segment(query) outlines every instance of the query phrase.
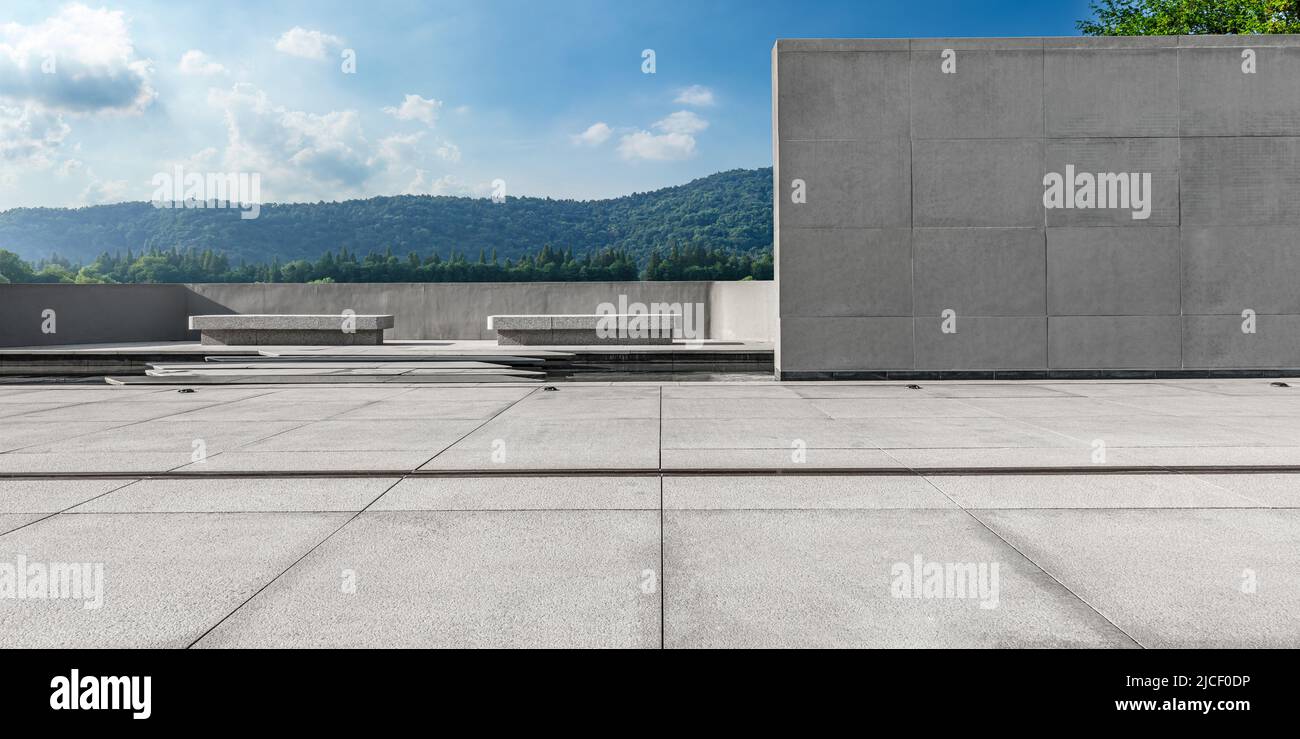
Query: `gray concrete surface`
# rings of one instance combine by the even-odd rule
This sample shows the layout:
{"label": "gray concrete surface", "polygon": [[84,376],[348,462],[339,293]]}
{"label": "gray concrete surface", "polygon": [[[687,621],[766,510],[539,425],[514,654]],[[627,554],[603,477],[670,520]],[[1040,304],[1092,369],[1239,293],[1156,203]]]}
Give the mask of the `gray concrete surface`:
{"label": "gray concrete surface", "polygon": [[[1141,381],[895,383],[556,383],[558,392],[503,386],[416,388],[339,385],[202,388],[190,395],[152,387],[0,385],[0,406],[16,447],[1,454],[0,480],[0,563],[103,564],[103,606],[86,610],[81,599],[0,599],[0,647],[506,646],[703,647],[884,646],[929,647],[1101,647],[1300,646],[1300,590],[1300,389],[1245,379]],[[908,592],[918,557],[920,566],[985,568],[986,579]],[[194,440],[206,439],[209,457],[193,461]],[[1254,464],[1290,465],[1287,472],[1242,468]]]}
{"label": "gray concrete surface", "polygon": [[[1300,237],[1300,80],[1300,36],[1216,37],[778,40],[772,51],[774,176],[779,327],[777,368],[782,377],[830,379],[830,373],[893,371],[1287,369],[1300,367],[1300,299],[1293,287],[1300,279],[1294,245]],[[1067,164],[1082,172],[1150,173],[1153,190],[1148,218],[1135,220],[1128,208],[1044,208],[1044,173],[1063,173]],[[941,312],[956,312],[956,334],[942,331]],[[1243,311],[1254,311],[1257,330],[1243,333]],[[1255,72],[1243,73],[1243,50],[1255,52]],[[794,201],[795,180],[802,181],[806,202]]]}

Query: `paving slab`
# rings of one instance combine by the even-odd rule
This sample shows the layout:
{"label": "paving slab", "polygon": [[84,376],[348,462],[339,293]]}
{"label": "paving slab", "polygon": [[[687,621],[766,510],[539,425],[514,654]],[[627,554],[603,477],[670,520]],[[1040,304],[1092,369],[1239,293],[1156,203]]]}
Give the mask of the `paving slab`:
{"label": "paving slab", "polygon": [[35,385],[27,386],[0,387],[0,405],[4,405],[12,403],[29,403],[56,402],[39,400],[34,396],[47,392],[51,389]]}
{"label": "paving slab", "polygon": [[[223,472],[338,471],[392,471],[403,472],[415,469],[430,457],[431,451],[251,451],[237,450],[212,455],[202,462],[192,462],[176,469],[182,472]],[[0,455],[0,467],[4,462],[4,455]]]}
{"label": "paving slab", "polygon": [[[307,421],[322,420],[364,407],[368,401],[358,400],[319,399],[315,401],[272,400],[262,396],[256,398],[219,404],[172,415],[162,420],[173,421],[211,421],[222,420],[252,422],[269,421]],[[328,395],[329,399],[341,397],[337,395]]]}
{"label": "paving slab", "polygon": [[510,387],[473,384],[450,387],[417,387],[399,397],[402,401],[414,403],[450,401],[463,402],[487,402],[510,403],[520,400],[537,390],[533,387]]}
{"label": "paving slab", "polygon": [[966,448],[978,447],[1010,447],[1032,449],[1069,447],[1079,444],[1075,439],[1023,421],[1002,417],[935,417],[931,418],[862,418],[843,422],[856,434],[865,437],[882,449]]}
{"label": "paving slab", "polygon": [[334,420],[344,421],[359,420],[407,420],[411,419],[434,420],[486,420],[508,408],[513,401],[466,399],[414,399],[407,396],[400,399],[377,401],[335,416]]}
{"label": "paving slab", "polygon": [[922,390],[937,397],[958,398],[1003,398],[1007,397],[1026,398],[1039,398],[1068,397],[1079,394],[1073,391],[1068,384],[1050,385],[1046,384],[1015,382],[998,382],[990,381],[970,383],[920,383]]}
{"label": "paving slab", "polygon": [[828,399],[849,398],[872,399],[876,398],[904,400],[917,397],[938,397],[931,392],[909,389],[906,383],[892,383],[882,382],[866,384],[857,384],[842,382],[811,382],[807,383],[792,383],[785,386],[801,397],[811,399]]}
{"label": "paving slab", "polygon": [[663,478],[663,505],[666,510],[785,510],[957,508],[950,500],[918,475],[882,476],[817,475],[765,476],[688,476],[668,475]]}
{"label": "paving slab", "polygon": [[653,469],[659,465],[659,422],[655,419],[564,420],[510,419],[503,415],[487,423],[423,465],[420,469],[479,469],[498,470],[523,469]]}
{"label": "paving slab", "polygon": [[1196,478],[1204,483],[1240,496],[1262,506],[1280,508],[1300,508],[1300,474],[1260,474],[1196,474]]}
{"label": "paving slab", "polygon": [[427,451],[429,457],[451,445],[479,426],[482,422],[474,420],[383,420],[351,419],[312,422],[242,447],[239,451],[256,452],[281,451],[289,452],[304,451],[312,452],[333,450],[352,453],[370,451]]}
{"label": "paving slab", "polygon": [[970,417],[989,416],[989,412],[962,400],[930,397],[914,398],[853,398],[815,399],[808,402],[831,418],[841,419]]}
{"label": "paving slab", "polygon": [[370,507],[370,511],[533,510],[618,510],[647,509],[658,510],[660,501],[660,482],[657,476],[633,477],[548,477],[532,476],[524,477],[492,476],[488,477],[453,478],[412,477],[404,479]]}
{"label": "paving slab", "polygon": [[1168,399],[1152,398],[1141,398],[1121,399],[1116,404],[1128,408],[1130,414],[1144,414],[1151,413],[1180,416],[1266,416],[1274,416],[1293,419],[1300,414],[1300,396],[1271,397],[1267,396],[1218,396],[1198,394],[1172,402]]}
{"label": "paving slab", "polygon": [[466,512],[365,512],[211,632],[197,647],[656,647],[660,646],[659,515],[656,511],[474,511]]}
{"label": "paving slab", "polygon": [[[665,647],[1133,647],[1132,641],[965,512],[938,510],[666,511],[664,515]],[[930,592],[948,597],[895,597],[910,594],[898,586],[913,580],[902,568],[913,568],[919,555],[925,564],[985,564],[985,585],[992,586],[992,565],[997,564],[997,588],[967,589]]]}
{"label": "paving slab", "polygon": [[662,396],[665,400],[673,399],[720,398],[757,398],[792,399],[800,397],[795,388],[788,386],[771,383],[705,383],[679,384],[665,384],[662,389]]}
{"label": "paving slab", "polygon": [[1063,508],[1194,508],[1257,507],[1258,503],[1246,497],[1188,475],[1168,474],[1107,474],[1044,475],[938,475],[925,478],[962,507],[980,509]]}
{"label": "paving slab", "polygon": [[1175,447],[1140,447],[1108,448],[1107,461],[1112,464],[1138,464],[1146,466],[1218,466],[1293,465],[1300,464],[1300,446],[1242,446],[1220,447],[1215,446]]}
{"label": "paving slab", "polygon": [[1230,433],[1249,436],[1247,438],[1266,439],[1269,446],[1300,446],[1300,411],[1296,415],[1286,416],[1259,415],[1251,416],[1221,416],[1219,425]]}
{"label": "paving slab", "polygon": [[0,453],[53,442],[63,442],[92,432],[124,426],[125,422],[98,421],[90,422],[48,421],[33,422],[19,419],[7,419],[4,424],[0,424]]}
{"label": "paving slab", "polygon": [[752,418],[739,422],[734,419],[663,419],[663,449],[792,449],[796,444],[811,449],[878,449],[877,444],[845,421],[825,418]]}
{"label": "paving slab", "polygon": [[24,415],[66,407],[72,404],[66,403],[24,403],[10,402],[0,404],[0,419],[11,420],[20,420]]}
{"label": "paving slab", "polygon": [[1061,510],[977,511],[974,515],[1147,648],[1294,648],[1300,645],[1300,621],[1293,617],[1300,605],[1300,511],[1293,510]]}
{"label": "paving slab", "polygon": [[18,402],[23,403],[51,403],[76,404],[109,400],[126,400],[150,396],[158,391],[154,388],[143,389],[131,388],[121,388],[98,385],[75,387],[51,387],[34,386],[15,390],[0,396],[0,403]]}
{"label": "paving slab", "polygon": [[145,421],[192,411],[203,404],[186,403],[180,404],[137,402],[106,400],[104,401],[73,404],[49,410],[24,414],[21,418],[25,421],[108,421],[122,423]]}
{"label": "paving slab", "polygon": [[79,479],[57,480],[45,479],[17,480],[0,480],[0,513],[55,513],[72,507],[134,482],[128,479]]}
{"label": "paving slab", "polygon": [[[908,468],[967,468],[984,469],[1008,467],[1080,467],[1093,465],[1093,449],[1083,443],[1073,447],[1051,448],[1018,448],[1014,447],[890,449],[888,453],[901,465]],[[1128,463],[1139,464],[1142,457],[1138,455],[1126,456],[1119,450],[1110,449],[1105,453],[1106,464],[1117,465]]]}
{"label": "paving slab", "polygon": [[662,411],[664,419],[796,419],[804,418],[825,419],[832,417],[826,411],[818,407],[815,402],[800,398],[702,398],[664,398]]}
{"label": "paving slab", "polygon": [[[1281,393],[1296,393],[1296,385],[1300,385],[1300,379],[1292,377],[1274,379],[1248,378],[1229,381],[1216,380],[1182,381],[1170,383],[1172,387],[1184,389],[1198,395],[1202,393],[1214,395],[1233,396],[1258,396],[1274,398],[1286,396]],[[1270,383],[1278,381],[1288,382],[1291,386],[1287,388],[1274,387]]]}
{"label": "paving slab", "polygon": [[[1135,409],[1123,402],[1091,397],[1076,396],[1072,397],[1046,398],[1030,397],[964,398],[960,401],[977,410],[977,415],[1000,415],[1016,418],[1126,416],[1134,415]],[[1168,407],[1169,403],[1165,400],[1163,406]]]}
{"label": "paving slab", "polygon": [[195,391],[191,393],[181,393],[179,388],[148,388],[147,393],[143,387],[140,392],[135,392],[117,399],[123,402],[138,402],[161,403],[179,406],[189,404],[193,407],[229,402],[271,395],[274,390],[267,388],[206,387],[202,388],[189,388]]}
{"label": "paving slab", "polygon": [[0,454],[0,473],[155,473],[168,471],[193,463],[192,451],[174,452],[81,452],[76,450],[75,445],[69,444],[69,451],[37,453],[11,452]]}
{"label": "paving slab", "polygon": [[302,421],[264,421],[254,424],[235,421],[158,421],[137,422],[128,426],[97,431],[77,436],[74,440],[25,447],[22,453],[58,453],[73,449],[79,452],[151,452],[166,451],[191,453],[197,450],[196,442],[201,442],[206,454],[238,447],[304,425]]}
{"label": "paving slab", "polygon": [[1072,382],[1056,382],[1036,384],[1038,388],[1069,394],[1091,397],[1111,398],[1164,397],[1169,398],[1194,396],[1204,391],[1187,384],[1176,384],[1157,381],[1137,382],[1115,381],[1076,381]]}
{"label": "paving slab", "polygon": [[905,470],[905,466],[889,452],[873,448],[851,449],[798,448],[793,445],[785,448],[753,449],[662,449],[661,464],[664,469],[702,470],[828,469],[864,468]]}
{"label": "paving slab", "polygon": [[96,514],[55,516],[0,537],[0,561],[13,562],[21,555],[30,563],[94,563],[103,564],[103,600],[100,608],[85,609],[85,601],[74,599],[22,600],[0,598],[0,648],[176,648],[190,644],[341,525],[350,514],[262,514]]}
{"label": "paving slab", "polygon": [[533,395],[512,405],[501,415],[509,419],[558,419],[569,420],[640,419],[658,419],[660,411],[659,397],[599,398],[574,397],[570,396],[558,397],[557,393],[546,392]]}
{"label": "paving slab", "polygon": [[352,385],[336,387],[316,387],[282,388],[266,398],[275,402],[314,402],[326,399],[354,402],[374,402],[382,400],[393,399],[410,391],[410,388],[390,387],[364,387]]}
{"label": "paving slab", "polygon": [[1210,416],[1184,417],[1136,413],[1122,417],[1036,417],[1026,422],[1032,426],[1080,441],[1102,440],[1109,446],[1176,447],[1221,446],[1265,446],[1275,443],[1275,437],[1238,428],[1231,428],[1223,424],[1221,418]]}
{"label": "paving slab", "polygon": [[660,386],[653,384],[644,385],[618,382],[605,384],[578,382],[576,383],[557,383],[553,385],[558,390],[554,391],[535,390],[531,397],[536,397],[544,393],[546,398],[551,399],[566,398],[572,400],[658,400],[660,393]]}
{"label": "paving slab", "polygon": [[48,516],[50,514],[40,513],[0,513],[0,535],[16,530],[31,523],[39,520]]}
{"label": "paving slab", "polygon": [[94,513],[165,513],[361,511],[394,485],[400,478],[374,477],[352,478],[232,478],[210,479],[149,479],[121,485],[111,493],[90,500],[67,511],[71,514]]}

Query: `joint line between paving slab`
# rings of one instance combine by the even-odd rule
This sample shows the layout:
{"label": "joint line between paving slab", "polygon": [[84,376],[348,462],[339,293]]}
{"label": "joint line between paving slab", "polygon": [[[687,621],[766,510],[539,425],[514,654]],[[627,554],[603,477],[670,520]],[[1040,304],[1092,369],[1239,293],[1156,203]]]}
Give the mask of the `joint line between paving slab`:
{"label": "joint line between paving slab", "polygon": [[71,511],[75,508],[92,501],[123,489],[138,482],[140,479],[129,479],[123,484],[115,487],[105,492],[74,504],[58,511],[52,512],[7,531],[0,532],[0,536],[4,536],[32,525]]}
{"label": "joint line between paving slab", "polygon": [[659,589],[660,601],[660,650],[666,649],[666,607],[665,603],[666,595],[665,543],[664,524],[665,517],[663,483],[663,474],[658,477],[659,485],[659,523],[660,545]]}
{"label": "joint line between paving slab", "polygon": [[[969,509],[950,496],[924,474],[919,474],[916,469],[908,466],[909,470],[917,474],[928,485],[963,512],[1022,557],[1027,562],[1058,584],[1062,589],[1069,593],[1087,608],[1141,648],[1145,647],[1108,617],[1063,582],[1052,573],[1029,557],[1022,551],[995,531]],[[884,453],[903,464],[887,450],[881,449]]]}
{"label": "joint line between paving slab", "polygon": [[395,481],[360,510],[354,513],[335,529],[310,548],[303,555],[292,562],[283,570],[264,584],[232,610],[187,645],[187,649],[192,648],[200,641],[205,638],[227,620],[241,609],[309,556],[331,538],[366,511],[376,502],[404,480],[404,477]]}
{"label": "joint line between paving slab", "polygon": [[1022,557],[1027,562],[1055,582],[1063,589],[1103,620],[1139,647],[1145,649],[1145,646],[1111,619],[1098,608],[1089,602],[1068,586],[1052,572],[1031,558],[1023,551],[1017,547],[982,520],[971,510],[954,499],[938,486],[923,475],[922,480],[955,505],[960,510]]}
{"label": "joint line between paving slab", "polygon": [[435,459],[487,425],[494,420],[511,409],[516,405],[530,397],[544,386],[539,385],[515,401],[509,402],[506,406],[460,437],[437,452],[431,457],[415,467],[412,472],[419,472],[421,468],[430,463]]}

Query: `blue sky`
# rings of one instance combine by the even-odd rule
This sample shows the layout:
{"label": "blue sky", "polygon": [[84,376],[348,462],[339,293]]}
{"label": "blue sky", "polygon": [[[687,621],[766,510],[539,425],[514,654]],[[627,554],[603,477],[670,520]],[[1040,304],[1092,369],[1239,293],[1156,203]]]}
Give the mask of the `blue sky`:
{"label": "blue sky", "polygon": [[[179,3],[142,1],[71,4],[6,0],[0,11],[0,210],[23,206],[74,206],[151,198],[158,172],[258,172],[264,202],[333,200],[403,193],[488,195],[493,180],[504,180],[508,194],[576,198],[609,197],[676,184],[723,169],[770,166],[770,50],[776,38],[1075,35],[1074,21],[1088,15],[1086,0],[817,1],[713,0],[521,0]],[[654,49],[655,74],[642,73],[644,49]],[[355,74],[342,70],[348,51],[355,53]]]}

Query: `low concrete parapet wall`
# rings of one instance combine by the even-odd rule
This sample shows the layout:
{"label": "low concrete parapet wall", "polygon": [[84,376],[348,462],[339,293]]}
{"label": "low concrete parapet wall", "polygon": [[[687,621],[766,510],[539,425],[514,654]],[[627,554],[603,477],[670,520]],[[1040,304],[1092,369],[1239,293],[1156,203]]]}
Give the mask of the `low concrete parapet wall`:
{"label": "low concrete parapet wall", "polygon": [[[496,314],[589,314],[613,308],[612,312],[628,312],[627,305],[680,306],[670,312],[686,311],[688,305],[706,339],[774,341],[777,307],[774,283],[769,281],[723,282],[639,282],[513,283],[168,284],[164,285],[0,285],[0,346],[42,346],[91,343],[199,340],[199,333],[188,329],[188,316],[218,314],[341,314],[347,309],[359,314],[393,314],[396,322],[383,335],[390,340],[438,340],[497,339],[496,332],[488,328],[486,317]],[[48,309],[56,314],[57,332],[42,332],[43,312]]]}

